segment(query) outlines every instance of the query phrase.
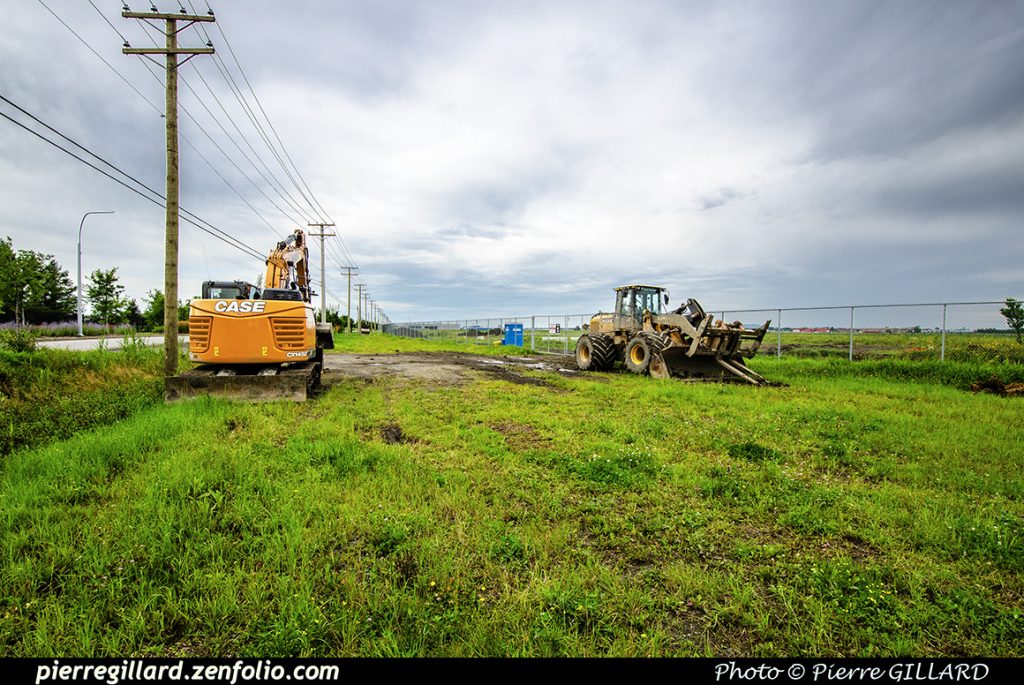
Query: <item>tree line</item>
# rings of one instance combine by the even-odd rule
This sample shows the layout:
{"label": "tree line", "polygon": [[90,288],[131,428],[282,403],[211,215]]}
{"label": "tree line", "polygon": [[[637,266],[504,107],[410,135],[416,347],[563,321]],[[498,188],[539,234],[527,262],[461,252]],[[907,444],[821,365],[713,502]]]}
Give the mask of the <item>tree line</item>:
{"label": "tree line", "polygon": [[[67,272],[57,261],[54,256],[30,250],[15,249],[12,240],[8,237],[0,240],[0,323],[12,321],[21,326],[69,321],[77,318],[77,288]],[[127,297],[117,275],[117,266],[107,270],[95,269],[83,285],[83,296],[89,305],[91,322],[108,326],[127,324],[139,329],[155,330],[163,325],[164,294],[158,290],[149,290],[141,308],[135,299]],[[188,306],[179,303],[179,318],[186,319]]]}

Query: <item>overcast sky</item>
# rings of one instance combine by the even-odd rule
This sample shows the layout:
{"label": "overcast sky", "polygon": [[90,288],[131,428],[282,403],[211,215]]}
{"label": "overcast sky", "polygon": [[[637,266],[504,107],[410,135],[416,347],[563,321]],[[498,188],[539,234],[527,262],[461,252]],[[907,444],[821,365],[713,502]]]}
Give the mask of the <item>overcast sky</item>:
{"label": "overcast sky", "polygon": [[[181,69],[182,122],[181,205],[264,254],[283,236],[316,217],[254,129],[218,67],[229,69],[248,97],[229,45],[302,177],[339,232],[371,292],[393,320],[588,312],[610,307],[612,286],[637,281],[667,285],[675,298],[695,297],[713,309],[1001,299],[1024,294],[1024,2],[944,0],[897,1],[605,2],[211,1],[221,30],[205,25],[223,63],[198,55]],[[43,0],[121,75],[114,73],[37,0],[7,1],[0,37],[0,94],[161,192],[164,188],[163,87],[140,58],[121,54],[121,33],[136,47],[152,46],[145,27],[120,17],[120,1]],[[129,294],[138,299],[163,283],[164,211],[0,118],[0,233],[20,248],[54,254],[75,278],[76,232],[85,211],[116,210],[116,215],[88,217],[84,232],[84,272],[117,266]],[[181,295],[192,297],[207,278],[254,280],[264,264],[186,224],[181,224]],[[327,258],[327,287],[344,309],[346,255],[336,237]],[[202,45],[207,38],[193,28],[181,33],[182,45]],[[176,11],[178,3],[156,0],[159,10]],[[0,101],[0,113],[28,120]],[[300,207],[292,210],[275,183]],[[319,275],[319,247],[311,253]]]}

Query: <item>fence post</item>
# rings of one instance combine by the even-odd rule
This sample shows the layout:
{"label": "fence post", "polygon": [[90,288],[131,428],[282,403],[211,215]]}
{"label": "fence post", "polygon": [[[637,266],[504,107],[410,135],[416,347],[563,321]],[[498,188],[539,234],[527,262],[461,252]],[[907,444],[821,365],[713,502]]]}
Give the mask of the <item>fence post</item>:
{"label": "fence post", "polygon": [[536,317],[535,316],[531,316],[530,344],[530,349],[534,352],[536,351],[535,344],[535,321]]}
{"label": "fence post", "polygon": [[940,354],[940,362],[944,362],[945,356],[946,340],[947,318],[947,304],[943,304],[942,313],[941,349]]}
{"label": "fence post", "polygon": [[854,338],[854,313],[855,307],[851,306],[850,311],[849,341],[849,361],[853,362]]}
{"label": "fence post", "polygon": [[564,354],[568,355],[568,326],[569,318],[567,314],[564,317],[563,335],[564,343]]}
{"label": "fence post", "polygon": [[780,309],[776,311],[778,315],[777,322],[777,359],[781,358],[781,337],[782,333],[781,326],[781,318],[782,310]]}

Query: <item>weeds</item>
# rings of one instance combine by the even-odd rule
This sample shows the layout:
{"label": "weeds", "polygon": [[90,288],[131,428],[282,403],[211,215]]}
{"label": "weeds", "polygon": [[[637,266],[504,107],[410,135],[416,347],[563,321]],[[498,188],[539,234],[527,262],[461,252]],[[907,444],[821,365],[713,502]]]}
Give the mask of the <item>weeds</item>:
{"label": "weeds", "polygon": [[33,352],[36,348],[36,337],[30,329],[26,328],[13,328],[5,330],[0,330],[0,350],[5,350],[16,353]]}
{"label": "weeds", "polygon": [[378,334],[368,335],[340,333],[334,333],[335,352],[354,353],[382,353],[429,352],[433,351],[460,352],[481,355],[528,355],[532,353],[524,347],[486,344],[471,340],[453,338],[417,339]]}
{"label": "weeds", "polygon": [[[23,327],[13,322],[0,324],[0,336],[4,332],[14,330],[25,330],[37,337],[74,337],[78,335],[78,325],[76,321],[59,322],[36,324],[29,324]],[[83,336],[100,336],[125,334],[135,332],[135,329],[128,325],[113,325],[105,326],[100,324],[85,322],[83,326]]]}
{"label": "weeds", "polygon": [[657,467],[650,451],[631,447],[618,449],[613,455],[605,456],[596,453],[583,460],[577,460],[572,463],[571,470],[582,477],[598,483],[608,484],[628,488],[648,482],[657,474]]}
{"label": "weeds", "polygon": [[734,458],[740,458],[755,462],[768,460],[773,461],[780,459],[780,455],[776,450],[751,442],[746,442],[729,445],[727,450],[729,455]]}

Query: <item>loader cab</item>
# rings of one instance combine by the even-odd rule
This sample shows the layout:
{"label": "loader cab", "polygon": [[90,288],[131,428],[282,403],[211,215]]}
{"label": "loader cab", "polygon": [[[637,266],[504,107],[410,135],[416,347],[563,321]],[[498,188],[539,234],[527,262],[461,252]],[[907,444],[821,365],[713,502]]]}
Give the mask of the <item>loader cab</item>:
{"label": "loader cab", "polygon": [[665,313],[663,305],[667,307],[667,291],[660,287],[654,286],[632,285],[616,288],[616,302],[615,311],[617,315],[629,317],[639,322],[645,310],[649,310],[655,316]]}

